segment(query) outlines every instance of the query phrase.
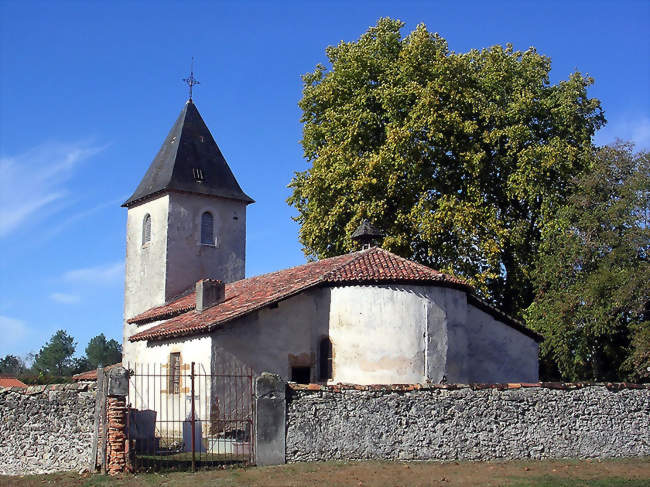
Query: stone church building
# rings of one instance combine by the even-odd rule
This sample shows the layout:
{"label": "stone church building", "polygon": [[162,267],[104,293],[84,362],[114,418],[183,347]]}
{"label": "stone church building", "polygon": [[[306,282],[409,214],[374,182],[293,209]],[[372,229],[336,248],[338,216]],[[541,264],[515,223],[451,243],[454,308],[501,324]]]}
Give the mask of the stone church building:
{"label": "stone church building", "polygon": [[257,374],[270,371],[295,382],[374,384],[416,383],[531,382],[538,381],[538,347],[541,337],[477,297],[470,286],[457,279],[375,247],[255,277],[245,279],[246,208],[254,201],[242,190],[191,99],[183,109],[135,192],[123,205],[128,209],[126,259],[123,364],[155,363],[177,368],[194,361],[204,371],[216,371],[223,362],[245,364]]}

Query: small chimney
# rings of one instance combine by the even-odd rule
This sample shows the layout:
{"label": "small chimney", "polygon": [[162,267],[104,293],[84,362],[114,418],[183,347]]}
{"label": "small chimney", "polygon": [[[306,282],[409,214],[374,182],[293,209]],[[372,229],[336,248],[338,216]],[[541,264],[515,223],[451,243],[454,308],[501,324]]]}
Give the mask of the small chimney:
{"label": "small chimney", "polygon": [[225,285],[221,280],[207,279],[202,279],[196,283],[196,311],[200,313],[207,309],[224,301],[225,297]]}

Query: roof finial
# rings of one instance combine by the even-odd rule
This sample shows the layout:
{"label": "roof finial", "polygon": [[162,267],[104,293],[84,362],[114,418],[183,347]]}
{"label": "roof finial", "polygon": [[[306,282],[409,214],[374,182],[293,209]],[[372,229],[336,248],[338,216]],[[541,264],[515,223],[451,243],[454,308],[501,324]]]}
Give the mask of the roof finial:
{"label": "roof finial", "polygon": [[383,232],[372,225],[367,219],[363,219],[360,224],[350,237],[360,244],[362,249],[363,250],[371,248],[375,241],[385,236]]}
{"label": "roof finial", "polygon": [[200,82],[194,78],[193,70],[194,58],[193,56],[192,58],[190,75],[188,78],[184,78],[183,80],[189,87],[189,100],[191,103],[192,99],[192,96],[193,86],[200,84]]}

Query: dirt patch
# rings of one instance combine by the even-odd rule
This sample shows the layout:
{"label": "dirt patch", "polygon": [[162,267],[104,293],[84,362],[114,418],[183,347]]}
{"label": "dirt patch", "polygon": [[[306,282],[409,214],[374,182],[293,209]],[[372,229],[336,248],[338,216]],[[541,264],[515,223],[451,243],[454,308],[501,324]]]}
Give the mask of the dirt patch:
{"label": "dirt patch", "polygon": [[343,487],[434,486],[538,486],[615,486],[620,485],[638,487],[650,485],[650,458],[599,461],[595,460],[565,460],[547,461],[431,463],[350,462],[301,463],[272,467],[202,471],[195,473],[144,474],[112,478],[97,475],[68,473],[17,477],[0,477],[0,486],[27,487],[55,486],[60,487],[93,487],[98,486],[149,487],[160,486],[189,487],[212,486],[236,487],[240,486],[267,487],[339,486]]}

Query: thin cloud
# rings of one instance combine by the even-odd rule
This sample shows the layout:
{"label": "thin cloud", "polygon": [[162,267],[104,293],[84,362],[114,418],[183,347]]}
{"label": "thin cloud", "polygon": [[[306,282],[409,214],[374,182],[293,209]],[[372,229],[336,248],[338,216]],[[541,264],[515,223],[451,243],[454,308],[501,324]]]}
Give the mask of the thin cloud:
{"label": "thin cloud", "polygon": [[80,302],[80,297],[77,295],[62,293],[55,292],[55,293],[50,294],[50,299],[56,302],[64,304],[75,304]]}
{"label": "thin cloud", "polygon": [[26,223],[37,212],[48,214],[56,210],[68,192],[65,185],[81,162],[102,151],[104,147],[92,146],[86,143],[73,143],[71,144],[44,144],[17,156],[4,156],[0,157],[0,215],[0,237],[5,237]]}
{"label": "thin cloud", "polygon": [[12,353],[16,355],[15,351],[18,346],[22,345],[25,340],[30,334],[30,330],[26,323],[22,320],[2,315],[0,315],[0,336],[2,336],[2,340],[0,340],[0,356]]}
{"label": "thin cloud", "polygon": [[113,200],[107,201],[101,204],[95,206],[87,210],[81,211],[70,216],[56,225],[44,234],[41,241],[47,241],[65,229],[78,221],[83,219],[99,211],[125,201],[128,197],[128,195]]}
{"label": "thin cloud", "polygon": [[124,262],[120,261],[112,264],[76,269],[68,271],[63,274],[63,280],[67,282],[102,284],[114,283],[122,279],[124,275]]}

